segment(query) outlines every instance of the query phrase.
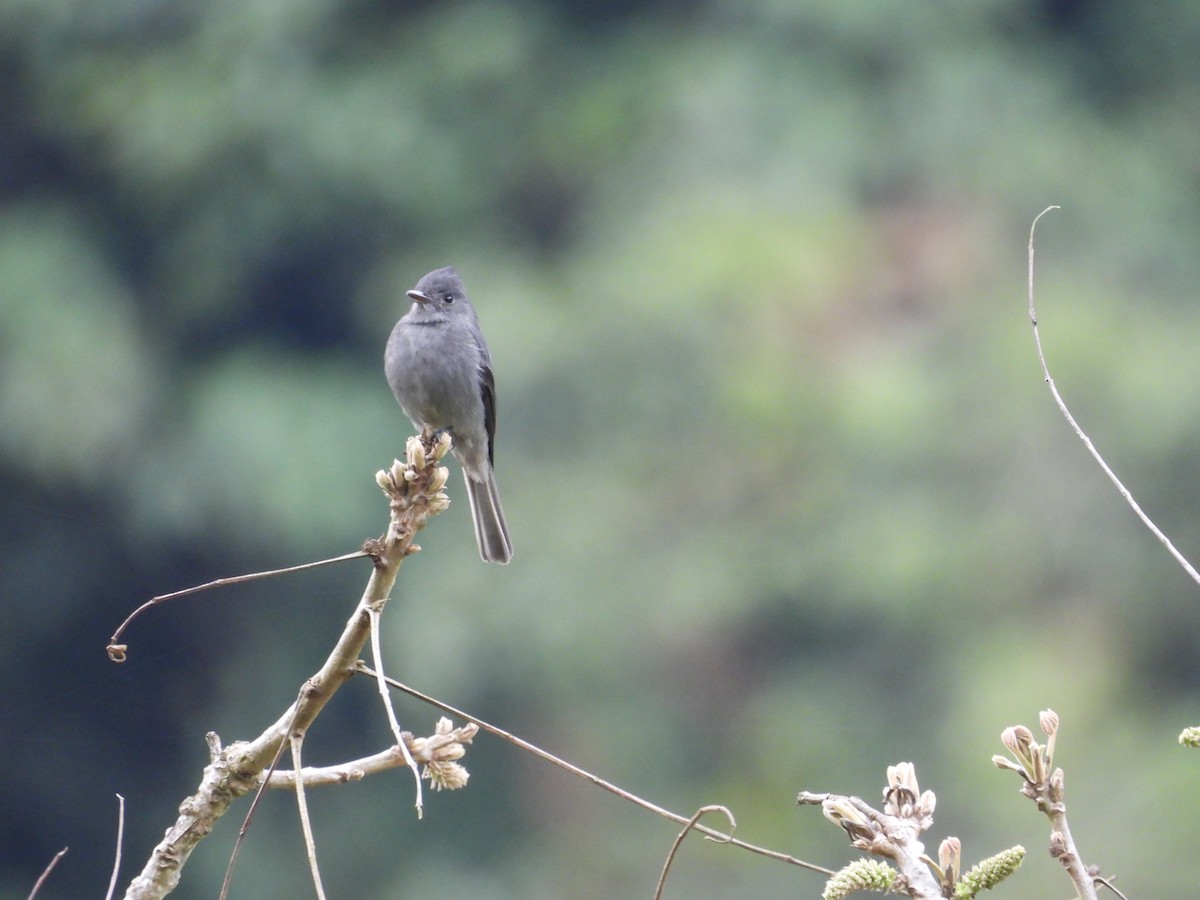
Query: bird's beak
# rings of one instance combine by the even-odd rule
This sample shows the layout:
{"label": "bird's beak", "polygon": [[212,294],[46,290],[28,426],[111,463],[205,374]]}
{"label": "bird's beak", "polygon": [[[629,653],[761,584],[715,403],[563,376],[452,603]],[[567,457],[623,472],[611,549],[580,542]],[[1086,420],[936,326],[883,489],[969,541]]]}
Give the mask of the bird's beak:
{"label": "bird's beak", "polygon": [[407,291],[407,296],[416,303],[427,304],[431,302],[430,298],[425,294],[415,289]]}

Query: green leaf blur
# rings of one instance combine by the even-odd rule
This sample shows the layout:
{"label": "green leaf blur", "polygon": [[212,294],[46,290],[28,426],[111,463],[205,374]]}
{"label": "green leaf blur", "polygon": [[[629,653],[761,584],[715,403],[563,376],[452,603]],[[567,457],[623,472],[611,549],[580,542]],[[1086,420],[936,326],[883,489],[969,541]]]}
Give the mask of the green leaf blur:
{"label": "green leaf blur", "polygon": [[[0,0],[0,587],[6,604],[0,743],[11,773],[0,788],[1,898],[25,896],[54,851],[71,845],[43,896],[101,896],[109,876],[118,791],[128,797],[125,884],[199,778],[208,729],[230,742],[272,722],[324,656],[367,578],[353,565],[181,599],[135,623],[124,668],[104,659],[107,635],[148,596],[220,577],[346,553],[383,529],[387,510],[371,476],[401,453],[410,430],[382,378],[382,348],[408,289],[427,269],[458,266],[492,345],[499,399],[498,474],[517,556],[508,569],[478,562],[459,474],[449,484],[453,507],[422,536],[387,613],[389,672],[686,816],[707,802],[731,807],[743,838],[837,869],[852,855],[843,835],[793,798],[802,789],[878,797],[886,765],[908,759],[939,800],[931,841],[960,836],[967,864],[1020,842],[1030,858],[996,896],[1066,896],[1070,885],[1045,851],[1046,823],[991,764],[1001,729],[1055,708],[1073,832],[1084,853],[1132,897],[1184,896],[1197,829],[1162,813],[1200,802],[1196,763],[1174,741],[1200,701],[1198,589],[1143,529],[1056,412],[1039,370],[1026,313],[1025,247],[1030,220],[1050,203],[1063,206],[1038,226],[1038,311],[1051,369],[1069,405],[1145,509],[1194,562],[1198,549],[1200,262],[1200,7],[1182,2],[766,3],[385,2],[381,0]],[[311,793],[321,867],[333,897],[645,898],[678,829],[483,736],[468,756],[468,790],[432,796],[419,823],[405,775]],[[817,897],[820,877],[695,839],[673,864],[668,897]],[[241,854],[234,896],[310,896],[293,801],[270,795]],[[390,741],[371,688],[340,698],[312,734],[305,761],[325,765],[377,750]],[[232,820],[189,863],[178,897],[215,897],[236,825]],[[404,727],[428,734],[436,712],[404,702]]]}

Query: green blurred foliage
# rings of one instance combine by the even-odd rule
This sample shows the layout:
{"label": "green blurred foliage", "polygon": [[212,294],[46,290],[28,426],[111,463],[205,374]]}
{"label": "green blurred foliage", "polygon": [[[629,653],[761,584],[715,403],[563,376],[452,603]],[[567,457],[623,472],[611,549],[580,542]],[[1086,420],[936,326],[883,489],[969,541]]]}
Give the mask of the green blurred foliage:
{"label": "green blurred foliage", "polygon": [[[386,512],[371,475],[401,452],[409,429],[381,377],[382,346],[408,287],[428,269],[453,262],[465,276],[492,346],[500,394],[498,468],[517,553],[508,569],[478,563],[456,474],[452,509],[425,533],[387,612],[390,671],[684,815],[707,802],[731,806],[742,837],[834,868],[851,855],[840,832],[792,801],[800,788],[877,796],[887,764],[909,759],[940,801],[929,845],[956,833],[968,863],[1020,842],[1032,852],[1007,896],[1066,895],[1043,821],[991,761],[1002,728],[1056,708],[1075,838],[1129,896],[1189,896],[1186,861],[1197,831],[1161,813],[1200,801],[1196,764],[1173,742],[1200,700],[1196,588],[1140,526],[1054,409],[1030,338],[1025,295],[1025,244],[1033,215],[1061,203],[1039,227],[1038,310],[1052,370],[1068,403],[1150,514],[1195,558],[1198,451],[1200,169],[1199,8],[1185,2],[768,3],[410,3],[379,0],[0,0],[0,468],[6,637],[0,747],[11,773],[0,793],[1,897],[23,897],[56,849],[72,846],[42,897],[99,896],[108,878],[117,791],[129,797],[125,882],[199,778],[206,730],[247,738],[274,718],[321,660],[362,589],[364,568],[350,566],[179,600],[134,624],[125,668],[105,662],[105,637],[145,597],[216,577],[344,553],[383,528]],[[487,737],[479,739],[468,791],[431,796],[418,823],[403,774],[313,796],[322,868],[334,896],[648,897],[676,829]],[[676,863],[667,896],[817,896],[818,876],[690,839]],[[248,897],[307,895],[302,845],[290,802],[270,796],[242,854],[236,890]],[[390,740],[371,690],[355,688],[319,721],[306,759],[327,763],[374,751]],[[215,897],[236,824],[230,821],[194,857],[177,896]],[[404,702],[404,726],[428,733],[437,714]]]}

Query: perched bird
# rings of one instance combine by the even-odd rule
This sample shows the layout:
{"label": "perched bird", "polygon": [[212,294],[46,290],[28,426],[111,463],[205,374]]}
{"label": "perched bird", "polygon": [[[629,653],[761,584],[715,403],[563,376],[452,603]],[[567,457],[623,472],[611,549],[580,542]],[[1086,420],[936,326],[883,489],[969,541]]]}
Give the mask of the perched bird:
{"label": "perched bird", "polygon": [[407,295],[414,303],[391,331],[385,351],[385,375],[398,402],[417,428],[448,431],[452,439],[452,453],[462,466],[480,555],[486,561],[506,564],[512,559],[512,549],[494,475],[494,440],[496,424],[496,399],[490,354],[462,282],[453,266],[428,272]]}

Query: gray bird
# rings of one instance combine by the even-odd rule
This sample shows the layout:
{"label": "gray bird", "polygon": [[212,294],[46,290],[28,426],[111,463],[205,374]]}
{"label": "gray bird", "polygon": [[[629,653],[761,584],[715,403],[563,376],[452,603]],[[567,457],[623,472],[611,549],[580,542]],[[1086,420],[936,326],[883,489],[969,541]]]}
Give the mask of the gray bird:
{"label": "gray bird", "polygon": [[414,303],[392,330],[385,351],[385,375],[398,402],[417,428],[448,431],[452,439],[452,453],[462,466],[480,555],[486,561],[507,564],[513,556],[493,470],[496,400],[490,354],[462,282],[453,266],[427,273],[407,295]]}

